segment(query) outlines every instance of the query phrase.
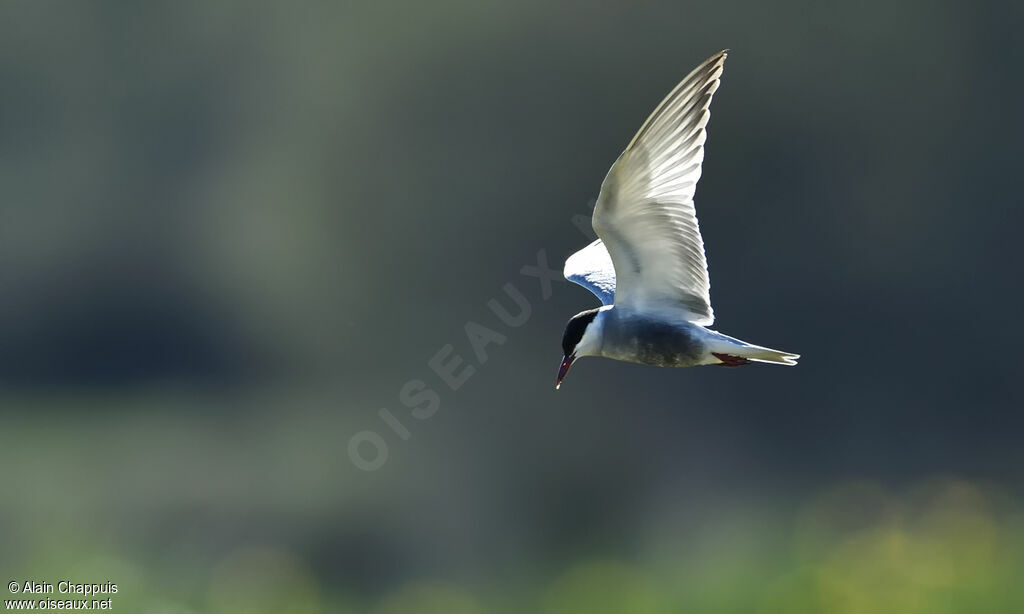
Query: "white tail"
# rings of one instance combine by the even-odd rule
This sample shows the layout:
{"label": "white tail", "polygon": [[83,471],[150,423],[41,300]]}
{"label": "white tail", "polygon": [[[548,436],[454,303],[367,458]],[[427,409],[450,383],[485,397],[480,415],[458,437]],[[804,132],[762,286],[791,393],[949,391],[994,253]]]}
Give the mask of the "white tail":
{"label": "white tail", "polygon": [[800,356],[796,354],[784,352],[759,346],[749,345],[730,348],[729,354],[754,361],[792,366],[796,365]]}
{"label": "white tail", "polygon": [[707,331],[712,334],[707,343],[709,352],[708,362],[704,364],[716,364],[726,366],[738,366],[752,361],[792,366],[797,365],[798,354],[789,353],[751,344],[715,331]]}

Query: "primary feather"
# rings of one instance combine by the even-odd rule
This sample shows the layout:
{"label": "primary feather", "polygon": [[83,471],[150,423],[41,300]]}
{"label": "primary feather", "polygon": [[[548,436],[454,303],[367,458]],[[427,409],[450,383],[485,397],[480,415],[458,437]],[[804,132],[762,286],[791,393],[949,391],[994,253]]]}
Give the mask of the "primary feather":
{"label": "primary feather", "polygon": [[714,321],[706,259],[693,200],[702,165],[711,100],[718,87],[726,55],[724,51],[710,58],[688,75],[657,107],[611,168],[602,185],[592,223],[614,266],[616,284],[614,290],[615,304],[641,309],[678,308],[695,324],[706,326]]}

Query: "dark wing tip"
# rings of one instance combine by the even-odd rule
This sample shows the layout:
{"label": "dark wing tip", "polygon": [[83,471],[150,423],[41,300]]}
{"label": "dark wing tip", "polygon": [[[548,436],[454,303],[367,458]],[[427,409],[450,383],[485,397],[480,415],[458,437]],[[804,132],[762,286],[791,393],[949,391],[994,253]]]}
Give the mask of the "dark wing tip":
{"label": "dark wing tip", "polygon": [[725,59],[727,58],[730,51],[730,49],[723,49],[706,60],[702,66],[705,67],[711,65],[719,65],[724,64]]}
{"label": "dark wing tip", "polygon": [[[693,86],[698,83],[707,84],[718,80],[724,70],[724,62],[730,50],[725,49],[707,59],[695,68],[675,86],[659,104],[647,119],[626,147],[626,151],[632,150],[667,108],[671,107],[681,96],[691,96],[694,91]],[[707,103],[710,104],[710,96]],[[712,86],[717,89],[717,85]]]}

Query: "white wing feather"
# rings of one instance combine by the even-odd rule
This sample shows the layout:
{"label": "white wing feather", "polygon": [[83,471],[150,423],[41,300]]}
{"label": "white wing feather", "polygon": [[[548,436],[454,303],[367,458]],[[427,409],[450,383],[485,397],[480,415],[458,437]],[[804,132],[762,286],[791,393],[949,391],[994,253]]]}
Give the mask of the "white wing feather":
{"label": "white wing feather", "polygon": [[566,261],[563,273],[566,279],[579,285],[589,290],[600,299],[603,305],[613,304],[615,295],[616,283],[615,269],[610,256],[602,241],[598,239],[569,257]]}
{"label": "white wing feather", "polygon": [[602,186],[592,222],[594,229],[607,248],[616,273],[615,303],[641,309],[680,308],[691,322],[706,326],[713,322],[707,264],[693,200],[696,185],[700,177],[711,99],[718,87],[726,56],[725,50],[710,58],[692,72],[661,102],[611,168]]}

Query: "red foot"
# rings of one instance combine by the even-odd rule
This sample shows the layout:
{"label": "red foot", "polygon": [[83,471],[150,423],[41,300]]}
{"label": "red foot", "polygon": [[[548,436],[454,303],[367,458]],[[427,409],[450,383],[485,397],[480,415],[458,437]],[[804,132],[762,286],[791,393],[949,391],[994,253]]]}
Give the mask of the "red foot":
{"label": "red foot", "polygon": [[750,364],[751,361],[745,358],[722,353],[711,353],[717,358],[723,362],[716,366],[735,367]]}

